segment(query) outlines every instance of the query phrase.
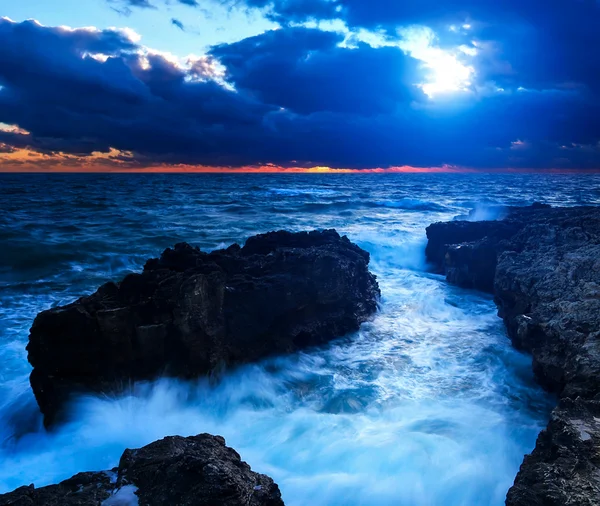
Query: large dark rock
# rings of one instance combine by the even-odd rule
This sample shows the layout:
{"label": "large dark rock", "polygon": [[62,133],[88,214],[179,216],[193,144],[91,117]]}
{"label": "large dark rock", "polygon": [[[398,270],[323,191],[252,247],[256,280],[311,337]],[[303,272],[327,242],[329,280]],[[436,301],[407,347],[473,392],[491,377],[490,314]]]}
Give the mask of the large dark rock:
{"label": "large dark rock", "polygon": [[27,349],[32,366],[31,385],[47,425],[54,423],[69,397],[76,392],[113,392],[121,390],[132,380],[150,379],[162,374],[186,378],[207,374],[226,366],[256,360],[271,354],[290,352],[307,346],[319,344],[357,329],[376,310],[379,291],[375,276],[368,271],[369,254],[333,230],[305,233],[274,232],[249,238],[243,248],[235,244],[224,250],[206,253],[185,243],[164,251],[160,258],[148,260],[142,273],[128,275],[119,283],[107,283],[91,296],[84,297],[67,306],[50,309],[39,314],[33,324]]}
{"label": "large dark rock", "polygon": [[[561,399],[560,407],[555,410],[548,428],[541,434],[534,452],[526,458],[506,501],[509,506],[542,505],[600,505],[600,427],[596,400],[600,400],[600,207],[549,208],[537,206],[533,208],[508,208],[503,221],[473,222],[459,221],[432,225],[427,229],[431,245],[428,256],[437,271],[446,271],[448,280],[462,286],[482,289],[492,292],[510,338],[516,347],[532,354],[534,374],[539,383]],[[454,236],[461,242],[465,236],[469,242],[456,244],[451,242]]]}
{"label": "large dark rock", "polygon": [[600,502],[600,481],[598,477],[600,462],[600,402],[565,399],[553,412],[547,428],[540,433],[534,451],[526,456],[513,486],[508,493],[506,502],[507,506],[598,506]]}
{"label": "large dark rock", "polygon": [[431,224],[426,230],[428,241],[426,248],[426,257],[435,273],[446,274],[448,281],[466,288],[472,288],[492,293],[498,256],[508,246],[506,242],[522,229],[525,223],[549,208],[547,205],[536,203],[528,207],[498,207],[494,213],[503,217],[502,221],[471,221],[476,217],[476,213],[471,212],[462,219]]}
{"label": "large dark rock", "polygon": [[563,397],[577,397],[594,398],[600,390],[600,208],[556,208],[538,216],[511,239],[509,248],[499,256],[495,279],[495,299],[509,335],[516,347],[532,353],[535,375],[542,385]]}
{"label": "large dark rock", "polygon": [[120,460],[119,466],[109,471],[80,473],[58,484],[37,488],[33,485],[21,487],[8,494],[0,495],[0,506],[134,506],[162,506],[166,505],[191,506],[284,506],[279,489],[269,476],[253,472],[234,450],[226,446],[223,437],[202,434],[191,437],[168,437],[135,450],[125,450]]}

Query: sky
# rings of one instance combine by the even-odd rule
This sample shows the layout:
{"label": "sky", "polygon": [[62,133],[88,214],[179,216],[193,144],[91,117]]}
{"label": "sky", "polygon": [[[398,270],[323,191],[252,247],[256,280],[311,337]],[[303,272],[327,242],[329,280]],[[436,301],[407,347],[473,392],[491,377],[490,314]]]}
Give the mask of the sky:
{"label": "sky", "polygon": [[600,161],[600,0],[52,0],[5,0],[0,3],[0,171],[268,171],[313,172],[510,171],[599,171]]}

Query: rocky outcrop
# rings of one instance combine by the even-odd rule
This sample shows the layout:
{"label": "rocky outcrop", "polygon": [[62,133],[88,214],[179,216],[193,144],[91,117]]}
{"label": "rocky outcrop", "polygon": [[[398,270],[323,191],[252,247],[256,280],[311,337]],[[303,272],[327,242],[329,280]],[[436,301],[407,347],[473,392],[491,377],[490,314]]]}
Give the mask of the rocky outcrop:
{"label": "rocky outcrop", "polygon": [[600,502],[600,481],[598,477],[600,462],[600,402],[564,399],[553,412],[547,428],[540,433],[534,451],[526,456],[513,486],[508,492],[506,504],[512,506],[597,506]]}
{"label": "rocky outcrop", "polygon": [[[493,294],[509,336],[516,347],[532,354],[534,371],[539,382],[549,390],[563,397],[581,397],[592,398],[599,392],[600,352],[596,347],[600,332],[600,208],[590,207],[568,208],[509,208],[505,221],[475,222],[458,221],[434,224],[426,229],[431,242],[427,257],[435,266],[436,271],[445,271],[449,281],[467,288],[485,288]],[[468,242],[452,243],[453,237],[461,241],[464,237],[477,238]],[[492,280],[490,284],[475,281]]]}
{"label": "rocky outcrop", "polygon": [[82,298],[69,305],[44,311],[37,316],[30,331],[28,358],[33,367],[31,385],[47,425],[57,422],[67,399],[76,392],[113,392],[121,390],[132,380],[150,379],[162,374],[186,378],[204,375],[231,365],[256,360],[271,354],[289,352],[312,345],[316,345],[355,330],[376,310],[379,291],[375,276],[368,271],[369,254],[333,230],[305,233],[274,232],[251,237],[242,248],[235,244],[223,250],[206,253],[185,243],[164,251],[160,258],[148,260],[142,273],[129,275],[118,283],[107,283],[90,296]]}
{"label": "rocky outcrop", "polygon": [[555,505],[600,505],[600,430],[597,401],[600,397],[600,207],[546,208],[537,206],[529,208],[507,208],[503,221],[475,222],[462,221],[434,224],[427,231],[430,242],[428,257],[438,272],[445,271],[449,281],[471,288],[479,288],[493,293],[499,315],[504,320],[508,335],[516,347],[532,354],[534,374],[542,386],[559,396],[561,404],[554,412],[548,428],[541,434],[534,452],[526,458],[507,499],[508,506]]}
{"label": "rocky outcrop", "polygon": [[202,434],[191,437],[167,437],[136,450],[126,449],[122,456],[118,467],[109,471],[80,473],[57,485],[36,488],[32,485],[21,487],[8,494],[0,495],[0,506],[134,506],[162,506],[166,505],[193,506],[283,506],[279,487],[267,476],[253,472],[234,450],[226,446],[223,437]]}
{"label": "rocky outcrop", "polygon": [[513,207],[497,208],[494,213],[505,217],[500,221],[471,221],[477,216],[473,211],[459,220],[431,224],[426,230],[428,241],[426,248],[426,256],[432,267],[433,271],[440,274],[445,273],[449,281],[465,288],[472,288],[492,293],[498,256],[508,246],[506,241],[520,231],[526,223],[550,207],[543,204],[537,203],[527,207]]}

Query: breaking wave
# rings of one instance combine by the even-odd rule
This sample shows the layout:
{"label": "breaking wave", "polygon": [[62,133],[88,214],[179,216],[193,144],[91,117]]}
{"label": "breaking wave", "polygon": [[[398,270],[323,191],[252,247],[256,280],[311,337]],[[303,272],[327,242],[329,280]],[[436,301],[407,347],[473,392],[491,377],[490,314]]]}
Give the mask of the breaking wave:
{"label": "breaking wave", "polygon": [[[287,505],[500,506],[524,455],[533,448],[538,430],[546,423],[552,401],[532,380],[529,357],[511,349],[491,298],[449,286],[440,277],[426,273],[424,264],[425,228],[429,223],[468,213],[474,201],[508,203],[556,200],[552,177],[521,176],[508,180],[494,176],[428,175],[368,176],[220,177],[207,175],[166,178],[159,175],[3,176],[0,192],[7,213],[0,217],[0,237],[6,238],[0,258],[0,481],[0,493],[31,482],[39,486],[62,480],[80,471],[112,468],[126,447],[137,447],[170,434],[220,433],[257,471],[271,475],[280,486]],[[167,378],[135,385],[125,396],[81,397],[70,406],[71,421],[50,434],[44,431],[29,384],[25,346],[29,327],[37,312],[93,291],[102,282],[141,268],[146,258],[183,239],[207,249],[242,241],[252,234],[277,229],[297,230],[335,227],[371,253],[371,267],[378,277],[383,295],[379,313],[356,333],[319,348],[238,368],[223,375],[216,385],[203,380],[185,382]],[[598,178],[586,175],[586,192],[576,176],[561,181],[563,203],[598,203]]]}

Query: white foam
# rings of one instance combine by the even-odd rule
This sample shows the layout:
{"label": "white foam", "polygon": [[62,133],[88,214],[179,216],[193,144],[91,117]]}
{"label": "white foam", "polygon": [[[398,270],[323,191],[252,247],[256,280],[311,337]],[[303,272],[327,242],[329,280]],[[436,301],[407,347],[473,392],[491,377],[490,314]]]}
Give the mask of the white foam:
{"label": "white foam", "polygon": [[139,506],[138,497],[136,494],[137,488],[133,485],[125,485],[117,490],[108,498],[101,503],[101,506]]}
{"label": "white foam", "polygon": [[512,350],[490,299],[452,288],[421,273],[388,267],[390,274],[380,278],[384,299],[380,314],[359,333],[320,350],[273,359],[228,373],[221,383],[213,387],[205,381],[185,382],[165,379],[137,386],[134,394],[117,399],[84,397],[73,406],[74,422],[51,434],[42,432],[24,437],[0,464],[4,487],[13,488],[25,480],[39,486],[68,477],[81,470],[113,468],[125,447],[137,448],[169,434],[189,435],[205,432],[222,435],[256,471],[271,475],[281,488],[286,504],[293,506],[367,505],[456,506],[500,506],[525,453],[532,449],[545,415],[530,410],[544,394],[521,378],[530,378],[530,359]]}
{"label": "white foam", "polygon": [[[137,205],[124,206],[126,193],[107,192],[112,215],[73,214],[73,205],[65,209],[66,224],[79,220],[78,240],[95,239],[94,254],[81,253],[82,272],[61,268],[57,278],[44,271],[49,286],[13,288],[13,295],[0,296],[1,343],[0,418],[0,493],[34,482],[38,486],[55,483],[80,471],[113,469],[125,448],[137,448],[170,434],[190,435],[205,432],[222,435],[255,470],[274,477],[288,506],[393,506],[500,506],[525,454],[533,448],[538,431],[548,419],[549,398],[533,383],[529,358],[512,349],[490,298],[450,287],[439,278],[424,273],[425,226],[469,211],[475,198],[500,203],[507,193],[514,199],[532,200],[531,187],[518,184],[509,191],[494,178],[401,175],[387,178],[351,177],[260,178],[262,191],[250,192],[244,185],[257,185],[257,179],[237,179],[229,188],[220,178],[168,180],[166,192],[140,179],[138,200],[145,204],[142,217]],[[199,244],[204,250],[242,240],[255,233],[279,229],[302,230],[334,227],[368,250],[383,293],[381,312],[357,334],[324,348],[270,360],[228,372],[219,385],[163,379],[138,386],[128,397],[80,397],[72,407],[73,422],[47,434],[37,417],[25,431],[23,420],[38,411],[29,386],[25,346],[31,321],[40,310],[90,292],[107,279],[119,279],[132,269],[139,270],[147,257],[180,239]],[[222,202],[235,199],[257,213],[247,220],[223,209]],[[554,180],[545,192],[534,196],[540,202],[557,195]],[[320,202],[335,203],[340,196],[345,200],[337,207],[313,205]],[[33,207],[28,212],[33,223],[43,219]],[[34,246],[40,247],[39,236],[32,235]]]}

